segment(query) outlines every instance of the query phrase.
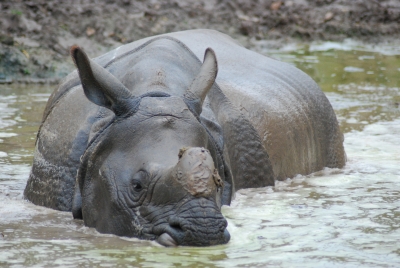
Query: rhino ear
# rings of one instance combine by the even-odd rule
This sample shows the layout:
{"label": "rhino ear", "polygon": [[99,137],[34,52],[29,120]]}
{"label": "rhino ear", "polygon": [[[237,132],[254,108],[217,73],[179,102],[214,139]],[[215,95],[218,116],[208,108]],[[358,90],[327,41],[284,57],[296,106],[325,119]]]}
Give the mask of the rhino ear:
{"label": "rhino ear", "polygon": [[86,97],[92,102],[100,106],[106,107],[111,110],[117,115],[121,115],[130,110],[130,104],[132,99],[134,98],[128,89],[114,76],[104,68],[88,58],[85,52],[79,46],[73,46],[71,49],[71,55],[78,70],[79,75]]}
{"label": "rhino ear", "polygon": [[185,99],[192,101],[196,101],[201,107],[207,94],[213,85],[215,81],[218,71],[218,66],[216,57],[215,53],[211,48],[207,48],[204,56],[204,60],[199,73],[193,81],[191,85],[184,95]]}

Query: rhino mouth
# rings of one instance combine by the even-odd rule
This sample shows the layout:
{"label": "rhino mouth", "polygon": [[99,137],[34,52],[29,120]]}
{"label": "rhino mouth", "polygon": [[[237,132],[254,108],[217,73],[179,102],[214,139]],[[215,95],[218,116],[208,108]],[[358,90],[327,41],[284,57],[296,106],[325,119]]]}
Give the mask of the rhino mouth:
{"label": "rhino mouth", "polygon": [[174,247],[182,245],[183,246],[209,246],[228,243],[230,239],[230,234],[226,229],[217,237],[206,237],[201,241],[197,240],[199,239],[193,240],[196,235],[177,229],[175,231],[173,226],[172,228],[166,228],[165,232],[158,236],[158,237],[155,241],[161,245],[168,247]]}
{"label": "rhino mouth", "polygon": [[[180,245],[169,233],[162,233],[156,240],[156,242],[165,247],[176,247]],[[231,237],[231,236],[228,231],[229,230],[224,230],[223,237],[221,243],[212,244],[206,243],[199,245],[200,244],[193,245],[196,246],[209,246],[228,243]],[[182,246],[190,246],[192,245],[187,245],[183,244]]]}
{"label": "rhino mouth", "polygon": [[220,213],[219,215],[215,215],[215,218],[197,218],[187,219],[175,216],[169,218],[168,223],[153,229],[154,233],[159,235],[155,241],[166,247],[185,246],[209,246],[228,243],[230,239],[230,235],[226,228],[227,226],[227,222]]}

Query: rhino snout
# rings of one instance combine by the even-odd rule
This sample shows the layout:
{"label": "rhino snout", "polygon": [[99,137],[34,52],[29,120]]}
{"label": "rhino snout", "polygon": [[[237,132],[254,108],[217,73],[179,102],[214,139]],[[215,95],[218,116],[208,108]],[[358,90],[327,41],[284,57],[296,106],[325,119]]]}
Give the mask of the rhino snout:
{"label": "rhino snout", "polygon": [[[159,244],[166,246],[208,246],[228,243],[230,239],[230,235],[227,229],[227,222],[221,213],[220,206],[218,188],[223,187],[223,183],[214,164],[213,158],[207,149],[199,147],[191,147],[180,150],[178,163],[171,170],[170,175],[164,181],[157,184],[157,188],[154,192],[164,193],[158,199],[152,198],[152,205],[156,205],[157,211],[159,212],[160,205],[167,196],[170,198],[170,202],[174,201],[179,202],[170,208],[174,211],[164,211],[167,217],[153,227],[152,232],[157,237],[156,240]],[[153,215],[150,211],[143,214]]]}
{"label": "rhino snout", "polygon": [[166,224],[162,226],[156,227],[153,231],[159,235],[156,241],[163,246],[209,246],[228,243],[230,239],[230,235],[227,229],[227,222],[220,212],[218,212],[211,208],[202,208],[202,202],[194,204],[202,209],[194,211],[176,216],[171,216]]}

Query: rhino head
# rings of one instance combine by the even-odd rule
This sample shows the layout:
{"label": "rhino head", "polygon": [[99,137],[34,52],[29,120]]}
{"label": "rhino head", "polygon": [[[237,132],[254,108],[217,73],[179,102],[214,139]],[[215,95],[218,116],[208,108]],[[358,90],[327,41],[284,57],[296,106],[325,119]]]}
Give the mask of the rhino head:
{"label": "rhino head", "polygon": [[171,96],[165,92],[155,92],[136,97],[114,76],[104,68],[88,58],[81,48],[76,46],[71,49],[71,53],[78,70],[85,95],[92,103],[113,111],[113,117],[102,126],[91,138],[88,146],[81,158],[81,164],[78,171],[72,210],[75,218],[82,218],[87,226],[96,228],[100,232],[144,239],[155,240],[165,246],[187,245],[192,246],[205,246],[228,243],[230,236],[227,228],[227,222],[221,213],[223,181],[219,175],[217,153],[209,134],[199,120],[202,104],[217,75],[217,62],[214,52],[210,49],[206,50],[204,61],[197,76],[183,96]]}

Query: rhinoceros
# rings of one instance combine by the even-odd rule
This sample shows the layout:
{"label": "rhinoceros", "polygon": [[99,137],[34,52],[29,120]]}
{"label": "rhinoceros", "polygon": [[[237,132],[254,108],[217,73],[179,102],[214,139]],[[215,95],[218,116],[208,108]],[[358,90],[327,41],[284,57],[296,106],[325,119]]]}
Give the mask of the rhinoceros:
{"label": "rhinoceros", "polygon": [[156,241],[165,246],[207,246],[227,243],[230,238],[226,220],[221,213],[221,206],[230,204],[234,194],[239,189],[274,185],[274,181],[289,178],[299,174],[308,174],[326,167],[339,168],[344,166],[346,158],[343,146],[343,137],[331,104],[315,82],[307,75],[293,66],[256,53],[245,48],[228,36],[213,30],[192,30],[151,37],[124,45],[94,59],[89,59],[81,47],[73,46],[70,52],[78,70],[67,76],[49,98],[37,136],[32,169],[24,193],[25,198],[36,204],[63,211],[72,211],[74,218],[83,219],[85,225],[96,228],[99,232]]}

